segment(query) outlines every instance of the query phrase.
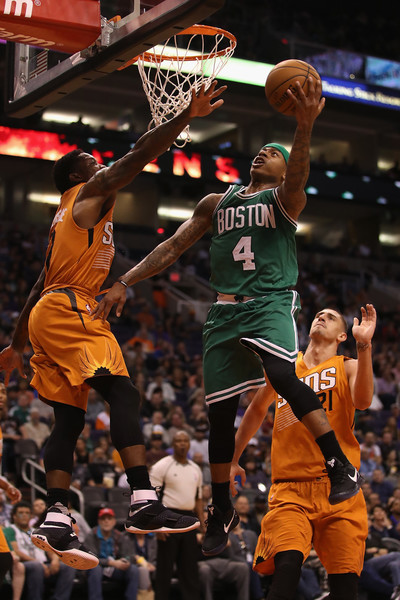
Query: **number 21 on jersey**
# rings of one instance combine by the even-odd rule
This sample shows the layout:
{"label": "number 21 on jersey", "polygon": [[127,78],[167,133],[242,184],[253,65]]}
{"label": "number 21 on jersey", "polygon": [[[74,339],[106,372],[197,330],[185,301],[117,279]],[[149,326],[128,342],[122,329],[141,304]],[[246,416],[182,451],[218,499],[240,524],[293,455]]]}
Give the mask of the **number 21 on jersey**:
{"label": "number 21 on jersey", "polygon": [[242,236],[236,245],[232,252],[233,257],[234,261],[243,263],[242,266],[243,270],[256,270],[256,265],[254,261],[254,254],[251,249],[251,244],[252,240],[251,236]]}

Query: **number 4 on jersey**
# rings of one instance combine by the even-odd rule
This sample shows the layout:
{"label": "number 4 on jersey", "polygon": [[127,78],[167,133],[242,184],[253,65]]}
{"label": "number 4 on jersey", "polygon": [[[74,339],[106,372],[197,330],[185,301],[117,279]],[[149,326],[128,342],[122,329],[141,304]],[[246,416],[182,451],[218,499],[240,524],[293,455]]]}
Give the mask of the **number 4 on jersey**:
{"label": "number 4 on jersey", "polygon": [[233,257],[235,261],[242,261],[243,265],[242,266],[243,270],[256,270],[256,265],[254,261],[254,254],[251,250],[251,244],[252,240],[251,236],[242,236],[236,245],[232,252]]}

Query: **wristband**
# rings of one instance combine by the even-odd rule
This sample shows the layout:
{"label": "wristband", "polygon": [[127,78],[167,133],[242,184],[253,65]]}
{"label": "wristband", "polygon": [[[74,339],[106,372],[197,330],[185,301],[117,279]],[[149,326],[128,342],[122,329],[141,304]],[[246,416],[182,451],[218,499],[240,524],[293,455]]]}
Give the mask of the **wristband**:
{"label": "wristband", "polygon": [[126,287],[127,288],[129,287],[127,283],[121,280],[118,280],[118,284],[119,283]]}

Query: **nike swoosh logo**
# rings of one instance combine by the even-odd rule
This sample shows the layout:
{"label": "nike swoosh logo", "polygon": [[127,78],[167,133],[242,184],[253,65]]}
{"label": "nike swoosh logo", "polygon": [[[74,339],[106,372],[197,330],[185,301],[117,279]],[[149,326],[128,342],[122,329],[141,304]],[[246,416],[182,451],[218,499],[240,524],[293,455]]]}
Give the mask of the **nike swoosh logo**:
{"label": "nike swoosh logo", "polygon": [[357,482],[358,474],[356,468],[355,471],[354,476],[353,476],[349,474],[348,475],[349,478],[355,482]]}
{"label": "nike swoosh logo", "polygon": [[225,533],[229,533],[229,530],[232,523],[235,517],[235,512],[234,512],[232,517],[230,521],[226,526],[224,523],[224,529]]}

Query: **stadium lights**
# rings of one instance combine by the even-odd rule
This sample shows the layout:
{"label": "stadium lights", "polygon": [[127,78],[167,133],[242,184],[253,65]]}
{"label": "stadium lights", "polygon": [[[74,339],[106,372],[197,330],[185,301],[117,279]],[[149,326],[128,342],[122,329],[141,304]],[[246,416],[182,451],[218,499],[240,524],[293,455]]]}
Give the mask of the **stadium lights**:
{"label": "stadium lights", "polygon": [[60,202],[60,196],[58,195],[41,193],[37,192],[30,192],[28,195],[28,200],[32,202],[49,204],[54,205],[58,205]]}

